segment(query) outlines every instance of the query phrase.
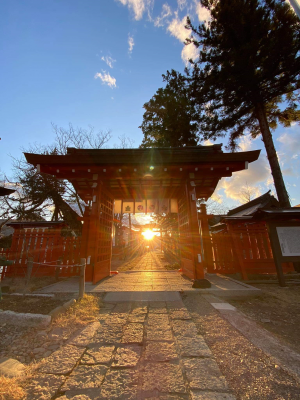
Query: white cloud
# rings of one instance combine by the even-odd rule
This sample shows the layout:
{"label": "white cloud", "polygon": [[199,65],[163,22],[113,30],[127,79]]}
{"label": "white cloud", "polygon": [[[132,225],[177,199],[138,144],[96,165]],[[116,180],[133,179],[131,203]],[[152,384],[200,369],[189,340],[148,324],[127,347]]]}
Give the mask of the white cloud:
{"label": "white cloud", "polygon": [[223,178],[218,186],[217,191],[224,189],[224,192],[227,198],[241,202],[243,201],[241,198],[241,191],[245,190],[248,186],[256,197],[262,194],[267,185],[266,186],[267,182],[273,183],[267,159],[264,155],[261,155],[258,160],[250,164],[248,169],[238,172],[233,173],[232,177],[228,178]]}
{"label": "white cloud", "polygon": [[[186,22],[187,24],[186,15],[181,21],[178,16],[178,11],[177,13],[176,11],[175,16],[169,25],[167,29],[170,33],[172,35],[177,38],[177,39],[183,43],[185,40],[191,36],[191,32],[185,28]],[[194,60],[197,58],[198,54],[197,48],[192,44],[188,44],[190,45],[185,45],[181,53],[181,57],[185,64],[187,65],[190,59]]]}
{"label": "white cloud", "polygon": [[296,176],[294,169],[290,167],[286,168],[282,170],[282,175],[285,176]]}
{"label": "white cloud", "polygon": [[149,17],[150,17],[151,13],[151,9],[153,8],[153,0],[117,0],[120,1],[124,6],[128,6],[129,9],[133,12],[135,20],[140,20],[143,16],[144,12],[147,12]]}
{"label": "white cloud", "polygon": [[210,146],[214,144],[210,139],[203,141],[203,143],[200,143],[204,146]]}
{"label": "white cloud", "polygon": [[112,88],[115,88],[116,86],[116,79],[111,76],[108,72],[102,70],[102,73],[96,73],[94,77],[95,79],[99,79],[98,78],[102,81],[102,83],[107,85]]}
{"label": "white cloud", "polygon": [[102,56],[101,59],[103,61],[111,68],[113,68],[113,63],[117,60],[112,59],[112,57],[108,56]]}
{"label": "white cloud", "polygon": [[196,9],[196,11],[199,21],[202,22],[206,21],[206,22],[210,21],[210,11],[203,7],[202,6],[199,0],[194,0]]}
{"label": "white cloud", "polygon": [[175,18],[172,20],[167,29],[171,34],[172,35],[182,42],[184,42],[186,38],[190,37],[190,31],[185,28],[185,26],[187,22],[187,18],[186,16],[181,20],[179,19],[177,11],[175,14]]}
{"label": "white cloud", "polygon": [[183,48],[181,53],[181,57],[185,64],[188,65],[190,59],[194,60],[198,57],[198,53],[197,48],[192,44],[188,44],[190,45],[187,45]]}
{"label": "white cloud", "polygon": [[239,144],[239,146],[241,150],[241,151],[245,152],[246,151],[250,151],[253,147],[253,139],[249,136],[244,136],[240,139]]}
{"label": "white cloud", "polygon": [[290,155],[297,155],[300,151],[300,134],[298,133],[294,134],[290,133],[284,133],[276,140],[282,143],[283,151],[290,153]]}
{"label": "white cloud", "polygon": [[154,21],[154,25],[157,27],[161,27],[164,26],[165,22],[166,19],[173,14],[173,13],[170,6],[166,3],[164,5],[163,3],[162,10],[160,16],[156,17]]}
{"label": "white cloud", "polygon": [[129,47],[128,51],[130,55],[131,54],[135,43],[134,42],[134,38],[131,36],[128,37],[128,43]]}
{"label": "white cloud", "polygon": [[[252,195],[256,197],[261,195],[274,185],[267,157],[263,154],[261,154],[258,160],[249,164],[248,169],[236,172],[233,173],[232,177],[222,179],[217,187],[216,194],[223,189],[227,199],[235,200],[241,203],[246,201],[241,196],[241,192],[250,190]],[[239,145],[240,149],[244,152],[252,150],[257,146],[253,143],[256,142],[248,135],[241,138]]]}
{"label": "white cloud", "polygon": [[187,0],[177,0],[178,7],[181,11],[182,10],[187,6]]}

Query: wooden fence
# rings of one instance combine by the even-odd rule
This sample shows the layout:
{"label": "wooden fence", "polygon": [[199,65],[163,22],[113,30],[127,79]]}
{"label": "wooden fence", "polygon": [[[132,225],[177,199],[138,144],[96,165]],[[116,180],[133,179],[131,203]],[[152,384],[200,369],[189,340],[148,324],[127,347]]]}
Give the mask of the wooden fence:
{"label": "wooden fence", "polygon": [[[207,272],[214,273],[232,274],[238,272],[242,273],[243,278],[246,279],[248,274],[276,274],[276,269],[273,258],[267,227],[264,222],[249,223],[243,222],[236,222],[232,223],[226,222],[226,228],[220,231],[211,234],[211,241],[213,252],[213,264]],[[285,273],[294,270],[293,263],[284,263],[282,266]]]}
{"label": "wooden fence", "polygon": [[[24,276],[26,273],[28,257],[33,257],[33,267],[32,276],[54,276],[57,260],[60,260],[62,265],[68,265],[72,266],[80,263],[80,249],[81,237],[62,237],[60,229],[38,228],[28,228],[26,229],[16,229],[13,235],[12,246],[8,249],[0,249],[0,255],[4,255],[9,260],[14,260],[14,265],[3,267],[1,273],[1,278],[17,276]],[[71,276],[78,275],[79,271],[79,267],[76,266],[68,268],[61,268],[59,275],[67,277]]]}

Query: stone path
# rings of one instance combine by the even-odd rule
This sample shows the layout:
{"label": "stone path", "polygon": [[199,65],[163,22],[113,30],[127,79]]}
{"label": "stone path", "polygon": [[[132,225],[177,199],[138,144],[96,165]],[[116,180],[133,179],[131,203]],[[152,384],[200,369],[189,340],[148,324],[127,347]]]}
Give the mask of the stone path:
{"label": "stone path", "polygon": [[[90,293],[97,292],[145,292],[149,291],[162,292],[182,291],[187,292],[192,291],[198,292],[199,290],[204,293],[224,294],[233,295],[255,295],[261,291],[247,284],[213,274],[207,274],[206,278],[211,282],[212,286],[210,289],[196,289],[192,288],[192,281],[177,271],[164,269],[163,256],[155,250],[144,255],[137,264],[133,259],[134,266],[134,270],[129,270],[125,272],[120,272],[104,279],[95,285],[90,282],[86,282],[85,287],[86,292]],[[78,277],[73,277],[38,290],[37,293],[78,293]]]}
{"label": "stone path", "polygon": [[188,311],[181,301],[171,302],[149,302],[105,303],[100,312],[99,321],[87,326],[64,346],[48,357],[29,386],[27,400],[49,400],[55,398],[62,400],[71,399],[75,400],[118,399],[131,400],[135,399],[162,400],[220,400],[218,399],[231,400],[236,399],[229,391],[227,384],[218,367],[210,350],[194,324]]}
{"label": "stone path", "polygon": [[[90,293],[113,292],[135,292],[158,291],[165,292],[170,291],[199,292],[227,295],[256,295],[261,291],[241,282],[234,281],[228,278],[210,274],[206,276],[213,286],[209,289],[193,289],[191,280],[182,275],[176,271],[129,271],[127,272],[121,272],[117,275],[112,276],[104,279],[99,283],[94,285],[90,282],[86,282],[85,287],[86,292]],[[77,276],[64,281],[62,281],[39,290],[35,292],[42,293],[77,293],[79,285]]]}
{"label": "stone path", "polygon": [[163,257],[158,252],[152,251],[147,253],[143,256],[141,261],[136,265],[134,269],[137,271],[162,271],[166,270],[161,262],[161,257]]}

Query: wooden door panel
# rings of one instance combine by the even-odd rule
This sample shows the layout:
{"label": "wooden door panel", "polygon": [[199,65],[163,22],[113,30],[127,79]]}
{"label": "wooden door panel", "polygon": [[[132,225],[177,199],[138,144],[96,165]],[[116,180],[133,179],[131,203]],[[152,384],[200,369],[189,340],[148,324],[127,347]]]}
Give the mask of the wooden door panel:
{"label": "wooden door panel", "polygon": [[101,190],[98,207],[98,221],[96,235],[97,235],[96,240],[95,259],[94,263],[93,280],[94,284],[100,280],[110,275],[110,271],[112,250],[112,235],[113,213],[113,202],[114,200],[110,194],[102,188]]}

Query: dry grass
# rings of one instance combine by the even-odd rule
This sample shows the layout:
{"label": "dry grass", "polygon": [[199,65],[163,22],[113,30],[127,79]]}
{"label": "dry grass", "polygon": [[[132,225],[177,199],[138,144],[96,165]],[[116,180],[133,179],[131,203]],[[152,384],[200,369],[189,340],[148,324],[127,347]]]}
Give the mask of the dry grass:
{"label": "dry grass", "polygon": [[0,400],[19,400],[24,398],[25,396],[25,391],[23,387],[22,386],[22,381],[18,378],[10,378],[2,376],[0,376]]}
{"label": "dry grass", "polygon": [[12,378],[7,377],[3,376],[0,376],[0,400],[21,400],[26,398],[26,392],[25,388],[28,381],[34,374],[36,369],[41,366],[44,361],[37,363],[33,363],[30,365],[25,367],[24,375],[18,377]]}
{"label": "dry grass", "polygon": [[65,313],[59,315],[53,322],[52,326],[61,327],[69,327],[81,325],[85,325],[92,322],[96,321],[99,314],[100,307],[101,301],[97,296],[85,294],[83,298],[70,307]]}

